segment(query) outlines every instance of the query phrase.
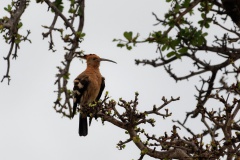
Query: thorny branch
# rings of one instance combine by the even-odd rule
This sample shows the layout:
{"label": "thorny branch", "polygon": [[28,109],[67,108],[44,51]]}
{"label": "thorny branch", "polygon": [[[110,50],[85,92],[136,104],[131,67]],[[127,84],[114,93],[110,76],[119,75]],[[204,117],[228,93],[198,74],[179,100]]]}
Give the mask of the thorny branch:
{"label": "thorny branch", "polygon": [[[119,149],[124,149],[127,143],[132,142],[138,147],[141,152],[141,156],[140,159],[142,159],[144,155],[148,155],[155,158],[162,159],[167,158],[165,157],[171,158],[192,159],[191,156],[187,155],[185,150],[177,147],[161,149],[165,151],[156,150],[151,143],[148,142],[156,140],[148,135],[143,128],[139,127],[144,124],[149,124],[154,126],[155,120],[152,118],[148,118],[148,116],[153,115],[161,116],[164,118],[169,116],[168,111],[165,115],[159,112],[172,102],[180,99],[178,98],[172,98],[169,100],[163,97],[163,103],[160,107],[155,107],[151,110],[142,112],[138,110],[138,93],[135,94],[135,99],[128,102],[122,99],[121,98],[117,104],[114,100],[108,100],[108,95],[106,94],[103,100],[89,105],[89,107],[82,107],[81,110],[82,112],[87,113],[92,117],[101,118],[103,123],[106,121],[111,123],[118,127],[123,129],[129,136],[128,140],[123,141],[119,141],[118,146]],[[155,146],[164,146],[163,143],[167,143],[168,137],[164,139],[160,140],[160,136],[159,139],[155,142]],[[179,138],[176,132],[176,127],[174,127],[172,134],[170,139],[173,141]],[[116,105],[124,109],[124,111],[120,112]],[[143,142],[144,137],[148,139],[147,141]],[[156,145],[157,142],[160,145]],[[181,141],[185,142],[184,140]]]}
{"label": "thorny branch", "polygon": [[30,35],[30,30],[27,31],[27,35],[25,36],[21,35],[19,32],[19,30],[22,26],[21,17],[27,7],[29,3],[29,0],[14,0],[16,1],[12,1],[11,5],[7,5],[9,6],[4,8],[10,15],[9,17],[5,16],[5,17],[0,18],[0,33],[3,34],[3,37],[6,43],[11,45],[10,46],[7,56],[3,59],[7,61],[7,68],[6,73],[3,77],[1,81],[2,82],[6,79],[8,80],[8,84],[10,84],[10,79],[11,81],[10,74],[11,59],[16,59],[18,56],[18,50],[20,47],[20,43],[23,41],[29,41],[30,43],[32,42],[28,39],[29,33]]}
{"label": "thorny branch", "polygon": [[[103,100],[89,105],[89,107],[83,107],[79,110],[86,113],[91,117],[100,118],[103,123],[108,122],[124,130],[130,136],[126,140],[120,141],[117,145],[120,150],[124,149],[128,143],[132,142],[140,149],[140,159],[143,159],[144,155],[147,155],[159,159],[169,158],[170,159],[219,159],[227,154],[231,157],[239,155],[238,151],[240,143],[240,133],[235,131],[235,137],[232,133],[232,129],[226,129],[232,126],[238,126],[233,128],[239,128],[239,122],[238,117],[235,116],[239,112],[240,106],[240,101],[234,100],[231,105],[227,102],[229,101],[218,94],[211,94],[211,99],[217,100],[225,106],[225,109],[221,110],[218,112],[204,108],[202,112],[202,120],[207,129],[201,133],[194,133],[189,129],[186,130],[191,133],[192,137],[183,137],[178,133],[179,127],[174,125],[170,134],[166,132],[163,136],[152,135],[144,130],[144,125],[149,124],[154,127],[156,122],[155,120],[156,116],[160,116],[166,118],[171,115],[163,113],[169,109],[165,108],[172,102],[179,100],[179,98],[175,98],[167,99],[163,97],[163,104],[158,107],[154,106],[150,111],[140,111],[138,108],[138,93],[136,93],[134,100],[126,101],[121,98],[117,104],[114,100],[109,100],[107,93],[103,99]],[[211,143],[204,144],[204,137],[209,134],[213,137]],[[220,135],[216,132],[220,130],[224,133],[224,135]],[[186,129],[185,125],[178,121],[178,123]],[[209,123],[208,120],[212,120],[213,124]],[[122,107],[124,110],[119,111]],[[213,125],[213,127],[209,126]]]}
{"label": "thorny branch", "polygon": [[[159,18],[154,12],[153,14],[156,19],[157,23],[156,25],[170,26],[169,28],[151,33],[149,37],[139,42],[136,37],[131,39],[125,35],[128,41],[118,40],[114,40],[119,42],[118,46],[122,47],[126,46],[128,50],[131,49],[130,44],[144,43],[156,43],[157,47],[157,52],[159,52],[160,56],[153,60],[135,60],[136,64],[150,65],[154,67],[159,67],[163,66],[168,74],[177,82],[183,80],[187,80],[195,76],[202,75],[207,73],[210,74],[209,78],[201,78],[202,83],[203,81],[202,89],[197,88],[198,93],[196,106],[194,110],[187,113],[184,125],[190,115],[193,119],[198,116],[203,107],[208,101],[209,96],[216,90],[216,81],[219,74],[226,74],[230,71],[221,72],[233,64],[235,64],[235,68],[239,68],[236,64],[240,57],[239,55],[240,49],[235,47],[240,40],[239,27],[230,28],[224,24],[224,21],[220,21],[218,17],[229,15],[234,22],[238,24],[237,17],[233,18],[232,9],[229,12],[230,6],[234,6],[238,12],[240,7],[238,0],[235,5],[233,5],[234,1],[226,0],[222,0],[223,4],[222,4],[215,0],[207,1],[191,1],[188,3],[185,1],[172,0],[172,8],[165,14],[164,19]],[[174,71],[174,63],[179,60],[183,61],[186,59],[190,59],[194,67],[193,69],[189,70],[189,73],[182,76],[177,75]],[[214,39],[212,43],[207,42],[209,38],[206,29],[210,27],[210,25],[217,27],[222,31],[223,35],[216,35],[211,35]],[[201,16],[198,22],[199,26],[193,26],[193,22],[189,20],[187,16],[191,15],[191,10],[195,8],[200,12]],[[206,59],[200,58],[203,53],[206,53],[208,58],[212,58],[213,60],[217,57],[224,59],[217,64],[212,64],[210,60],[208,63]],[[231,74],[238,74],[238,71]],[[177,30],[176,33],[173,29]],[[224,6],[228,4],[228,7]],[[203,88],[208,88],[204,90]]]}
{"label": "thorny branch", "polygon": [[[69,70],[72,60],[82,54],[82,51],[78,51],[79,45],[82,41],[84,36],[83,31],[84,22],[84,18],[85,0],[71,1],[69,7],[69,14],[68,16],[62,13],[63,8],[66,1],[59,1],[62,2],[58,4],[49,0],[43,0],[48,6],[55,14],[51,26],[42,26],[49,31],[42,33],[44,39],[49,37],[49,50],[56,51],[54,48],[53,32],[56,31],[60,33],[62,41],[66,43],[66,46],[63,48],[66,50],[66,54],[64,55],[64,59],[61,63],[63,65],[57,67],[59,73],[55,76],[57,77],[55,84],[57,85],[57,98],[55,102],[54,108],[57,112],[62,114],[65,116],[70,118],[72,113],[72,100],[71,102],[72,94],[71,90],[67,87],[69,76],[70,75]],[[59,19],[64,23],[61,27],[56,27],[56,23]],[[66,28],[65,31],[62,27]],[[78,23],[72,23],[76,21]],[[73,25],[76,24],[76,26]]]}
{"label": "thorny branch", "polygon": [[[187,80],[195,76],[200,76],[201,85],[196,85],[197,92],[196,97],[197,102],[193,110],[187,113],[184,121],[174,121],[182,127],[192,136],[192,140],[199,139],[198,150],[198,154],[203,156],[207,155],[213,159],[219,159],[222,155],[227,155],[227,159],[239,158],[240,153],[236,150],[240,148],[239,139],[239,117],[235,116],[239,113],[239,95],[240,91],[239,74],[240,68],[239,64],[240,54],[239,42],[240,38],[239,30],[240,14],[240,5],[239,1],[231,0],[220,0],[222,1],[212,0],[208,1],[202,0],[181,1],[177,0],[172,0],[170,10],[165,14],[163,18],[154,13],[153,14],[157,22],[155,25],[161,26],[159,31],[155,31],[149,34],[149,37],[142,40],[138,40],[138,32],[136,37],[132,36],[133,32],[125,32],[124,36],[127,40],[117,39],[113,40],[118,42],[117,47],[125,47],[130,50],[139,43],[156,43],[157,49],[158,57],[152,60],[147,59],[141,60],[135,60],[136,64],[150,65],[154,67],[164,67],[165,71],[177,82],[183,80]],[[186,125],[189,117],[194,118],[199,116],[206,129],[200,133],[196,133]],[[192,62],[193,68],[184,68],[188,71],[181,75],[180,72],[174,72],[176,62],[181,60],[183,63],[187,60]],[[211,137],[211,143],[205,146],[206,151],[202,151],[204,146],[200,143],[207,134]],[[221,107],[209,107],[209,103],[213,100],[219,102]],[[214,30],[219,29],[217,36],[207,29],[214,26]],[[230,26],[225,24],[228,19],[232,20],[234,24]],[[194,23],[190,16],[194,14],[194,18],[198,23]],[[226,100],[223,98],[224,92],[228,95]],[[199,12],[200,17],[196,18],[195,12]],[[217,62],[210,62],[218,58],[222,59]],[[230,106],[230,99],[233,101]],[[202,54],[206,54],[204,59]],[[235,137],[233,134],[235,130]]]}
{"label": "thorny branch", "polygon": [[[64,48],[66,51],[62,65],[57,67],[59,72],[56,76],[57,78],[55,83],[57,86],[57,98],[55,102],[54,108],[57,112],[61,113],[65,116],[70,117],[71,113],[71,90],[67,87],[69,75],[69,70],[72,60],[82,54],[82,51],[79,51],[79,43],[81,43],[85,34],[83,33],[84,19],[84,12],[85,2],[84,0],[70,1],[64,1],[58,0],[54,1],[46,0],[37,0],[37,3],[46,3],[48,7],[48,11],[52,11],[55,15],[52,22],[50,26],[44,25],[42,26],[49,31],[42,33],[43,38],[49,38],[49,50],[55,52],[54,45],[53,32],[57,32],[60,33],[61,38],[66,45]],[[26,8],[29,4],[30,1],[26,0],[16,0],[4,8],[10,15],[10,17],[4,17],[0,19],[0,32],[5,34],[3,36],[6,43],[10,44],[10,48],[8,54],[4,58],[7,62],[7,68],[6,72],[1,81],[2,83],[4,79],[8,79],[8,85],[10,82],[10,72],[11,58],[16,60],[17,56],[17,52],[19,48],[20,42],[25,41],[32,42],[27,38],[31,31],[28,31],[26,36],[19,34],[19,30],[22,26],[21,17]],[[64,6],[67,9],[67,2],[69,5],[69,15],[63,13]],[[56,22],[59,20],[63,21],[62,26],[56,26]],[[64,99],[64,102],[60,101]]]}

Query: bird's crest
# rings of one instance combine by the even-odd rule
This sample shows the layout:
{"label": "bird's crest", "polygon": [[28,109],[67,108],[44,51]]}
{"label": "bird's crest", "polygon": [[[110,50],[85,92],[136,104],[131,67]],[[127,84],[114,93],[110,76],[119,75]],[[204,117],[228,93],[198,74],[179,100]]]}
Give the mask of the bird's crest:
{"label": "bird's crest", "polygon": [[100,57],[95,54],[87,54],[79,57],[86,60],[95,58],[100,59]]}
{"label": "bird's crest", "polygon": [[87,64],[91,65],[95,64],[93,65],[99,66],[100,62],[102,61],[106,61],[114,63],[115,63],[117,62],[108,59],[102,58],[101,58],[95,54],[85,54],[87,55],[80,56],[80,58],[85,59],[87,62]]}

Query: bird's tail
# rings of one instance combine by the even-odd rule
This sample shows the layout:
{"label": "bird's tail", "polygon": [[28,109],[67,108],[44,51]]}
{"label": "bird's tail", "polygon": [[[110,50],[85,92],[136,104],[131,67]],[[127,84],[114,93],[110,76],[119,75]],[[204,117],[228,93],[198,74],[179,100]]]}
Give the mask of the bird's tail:
{"label": "bird's tail", "polygon": [[86,136],[88,134],[88,130],[87,117],[86,116],[82,116],[80,113],[79,124],[79,135],[82,136]]}

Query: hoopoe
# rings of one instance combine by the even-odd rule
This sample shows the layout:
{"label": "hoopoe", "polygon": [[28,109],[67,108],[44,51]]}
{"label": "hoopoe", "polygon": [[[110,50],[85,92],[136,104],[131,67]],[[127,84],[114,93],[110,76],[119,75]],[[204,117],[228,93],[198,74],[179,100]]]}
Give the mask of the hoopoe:
{"label": "hoopoe", "polygon": [[[74,81],[73,96],[74,94],[74,103],[73,107],[72,118],[73,118],[76,112],[78,104],[81,107],[85,107],[89,105],[91,103],[99,100],[103,91],[105,87],[105,80],[102,76],[99,70],[100,62],[103,61],[107,61],[115,63],[117,62],[110,60],[102,58],[94,54],[88,54],[80,57],[84,59],[87,61],[87,69],[77,76],[77,77]],[[88,133],[87,115],[84,113],[80,112],[79,123],[79,135],[82,136],[86,136]],[[91,123],[91,119],[90,117],[89,126]]]}

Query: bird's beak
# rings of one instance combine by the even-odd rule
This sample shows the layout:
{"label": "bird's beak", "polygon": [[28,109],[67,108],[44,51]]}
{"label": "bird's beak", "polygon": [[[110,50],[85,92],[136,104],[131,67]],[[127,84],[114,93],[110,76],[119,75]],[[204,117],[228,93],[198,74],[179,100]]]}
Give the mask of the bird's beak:
{"label": "bird's beak", "polygon": [[116,62],[108,59],[102,58],[100,58],[100,61],[106,61],[114,63],[118,64]]}

